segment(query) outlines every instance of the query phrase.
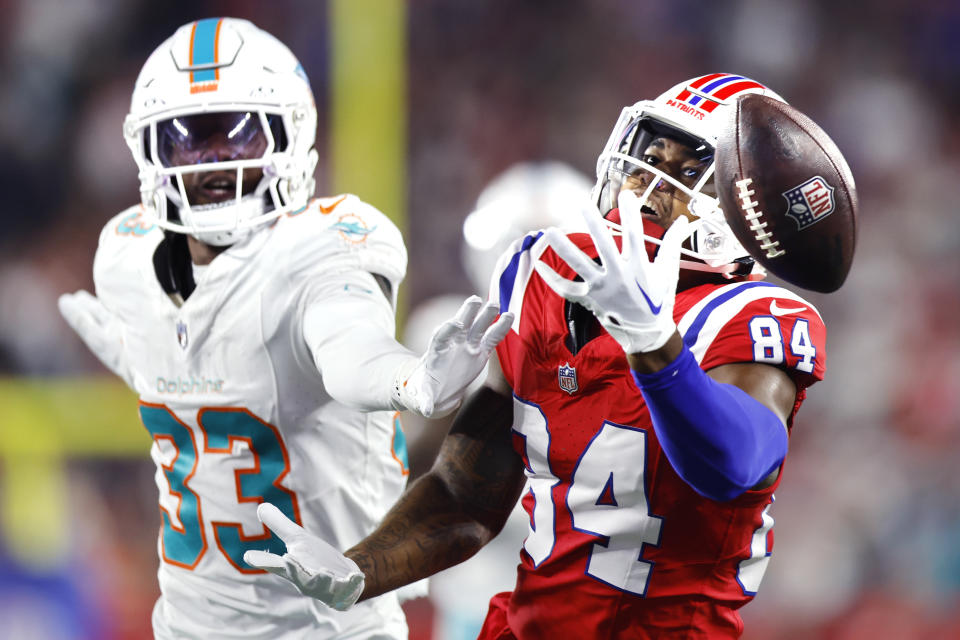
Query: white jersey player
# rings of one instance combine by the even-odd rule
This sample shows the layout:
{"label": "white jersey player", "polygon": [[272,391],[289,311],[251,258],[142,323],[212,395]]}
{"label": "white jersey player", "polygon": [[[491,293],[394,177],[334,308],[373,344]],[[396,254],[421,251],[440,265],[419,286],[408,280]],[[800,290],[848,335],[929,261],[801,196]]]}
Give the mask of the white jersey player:
{"label": "white jersey player", "polygon": [[289,583],[244,561],[247,552],[284,554],[285,546],[257,518],[258,504],[270,501],[286,516],[345,549],[369,533],[401,493],[408,473],[397,411],[409,409],[426,416],[442,415],[456,408],[465,389],[509,327],[509,317],[493,322],[499,310],[475,298],[466,301],[454,319],[441,325],[421,358],[393,340],[395,295],[406,269],[406,253],[399,230],[381,213],[352,194],[312,200],[316,111],[305,75],[293,55],[277,40],[244,20],[211,19],[184,25],[150,57],[139,77],[124,132],[140,170],[142,204],[116,215],[103,229],[94,265],[95,297],[83,291],[61,297],[62,314],[101,360],[140,394],[140,417],[151,436],[162,523],[158,543],[161,595],[152,615],[157,638],[403,638],[408,630],[396,596],[391,593],[342,614],[303,596]]}

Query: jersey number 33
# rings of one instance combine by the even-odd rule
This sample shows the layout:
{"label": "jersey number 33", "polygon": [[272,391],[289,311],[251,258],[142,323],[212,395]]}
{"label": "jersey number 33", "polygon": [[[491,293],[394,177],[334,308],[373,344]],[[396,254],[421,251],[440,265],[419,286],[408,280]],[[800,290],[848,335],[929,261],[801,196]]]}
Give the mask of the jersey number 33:
{"label": "jersey number 33", "polygon": [[[234,470],[236,502],[257,504],[264,501],[274,503],[289,519],[299,522],[299,511],[295,494],[279,485],[290,469],[287,453],[277,429],[242,408],[218,408],[200,409],[196,420],[203,438],[199,446],[193,430],[180,420],[166,406],[141,403],[140,410],[141,419],[156,443],[166,440],[175,452],[170,462],[161,466],[175,503],[180,503],[173,515],[161,505],[163,522],[162,535],[163,558],[168,563],[188,569],[195,568],[208,549],[200,497],[188,486],[197,469],[198,454],[231,454],[235,442],[245,442],[253,458],[253,467]],[[218,550],[241,573],[263,573],[246,565],[242,558],[247,549],[260,549],[281,555],[286,551],[282,541],[264,528],[262,535],[245,536],[240,523],[219,521],[211,523]]]}

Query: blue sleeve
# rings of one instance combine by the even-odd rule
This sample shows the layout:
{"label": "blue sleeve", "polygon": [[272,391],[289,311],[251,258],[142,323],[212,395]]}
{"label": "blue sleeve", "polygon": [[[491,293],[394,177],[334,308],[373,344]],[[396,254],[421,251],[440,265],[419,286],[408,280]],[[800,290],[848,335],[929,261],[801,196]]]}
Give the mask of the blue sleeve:
{"label": "blue sleeve", "polygon": [[679,356],[667,367],[652,374],[632,373],[649,409],[655,431],[666,456],[679,476],[701,495],[717,501],[732,500],[760,482],[782,463],[787,453],[788,439],[785,425],[771,410],[737,387],[712,380],[700,367],[692,354],[685,345]]}

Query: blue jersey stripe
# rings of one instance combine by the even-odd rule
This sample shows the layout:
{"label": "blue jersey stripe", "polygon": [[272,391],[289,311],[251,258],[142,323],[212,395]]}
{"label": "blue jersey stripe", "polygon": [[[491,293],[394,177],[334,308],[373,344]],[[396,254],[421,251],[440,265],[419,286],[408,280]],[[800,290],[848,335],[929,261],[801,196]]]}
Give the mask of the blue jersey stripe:
{"label": "blue jersey stripe", "polygon": [[499,279],[500,300],[500,313],[507,312],[512,295],[520,259],[522,254],[530,249],[530,248],[544,233],[539,232],[535,235],[529,235],[524,238],[520,248],[513,256]]}
{"label": "blue jersey stripe", "polygon": [[702,329],[711,313],[718,307],[739,294],[750,289],[757,287],[774,287],[778,286],[767,282],[746,282],[718,296],[705,305],[686,331],[683,337],[684,344],[688,347],[692,347],[696,342]]}
{"label": "blue jersey stripe", "polygon": [[[219,18],[211,18],[197,21],[193,35],[191,66],[214,64],[217,62],[216,50],[217,46],[216,40]],[[192,82],[211,82],[217,79],[215,69],[206,69],[193,72]]]}

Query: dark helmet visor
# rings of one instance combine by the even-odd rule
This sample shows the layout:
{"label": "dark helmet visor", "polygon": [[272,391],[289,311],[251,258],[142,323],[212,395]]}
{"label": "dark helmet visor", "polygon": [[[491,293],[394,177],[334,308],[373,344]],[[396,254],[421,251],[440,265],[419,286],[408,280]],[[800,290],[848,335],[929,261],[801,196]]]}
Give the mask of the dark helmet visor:
{"label": "dark helmet visor", "polygon": [[259,115],[255,112],[229,111],[178,116],[157,123],[157,156],[162,166],[169,167],[238,160],[257,159],[263,157],[268,147],[268,141],[272,137],[275,150],[283,150],[285,143],[280,116],[268,115],[269,132],[264,132]]}

